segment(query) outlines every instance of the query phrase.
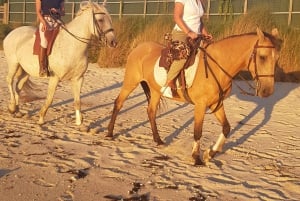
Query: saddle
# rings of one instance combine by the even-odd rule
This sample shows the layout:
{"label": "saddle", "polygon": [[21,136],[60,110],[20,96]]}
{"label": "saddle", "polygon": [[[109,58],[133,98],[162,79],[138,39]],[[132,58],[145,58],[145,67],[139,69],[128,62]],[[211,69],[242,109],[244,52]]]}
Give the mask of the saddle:
{"label": "saddle", "polygon": [[[52,30],[48,30],[45,32],[45,36],[48,42],[47,51],[47,55],[50,55],[51,53],[52,47],[54,43],[56,37],[59,32],[59,26]],[[40,35],[38,27],[35,33],[35,39],[33,49],[33,54],[35,55],[39,55],[40,49]]]}
{"label": "saddle", "polygon": [[182,69],[176,78],[170,83],[172,91],[174,97],[178,96],[178,95],[175,84],[175,80],[178,79],[180,85],[184,96],[186,97],[184,98],[190,102],[192,102],[187,94],[186,85],[185,75],[184,70],[193,65],[195,61],[196,55],[198,51],[202,37],[199,37],[195,39],[193,39],[189,37],[186,38],[186,42],[178,41],[173,41],[171,36],[172,35],[168,33],[164,35],[167,42],[167,46],[161,51],[161,56],[159,62],[159,66],[165,68],[168,72],[174,60],[186,59],[186,61]]}
{"label": "saddle", "polygon": [[164,39],[165,39],[167,43],[166,47],[162,49],[161,54],[161,56],[159,62],[159,66],[163,67],[168,71],[174,60],[176,60],[187,59],[187,63],[185,65],[184,69],[188,68],[190,66],[194,63],[198,48],[201,40],[196,39],[192,39],[189,37],[186,38],[186,42],[176,40],[172,40],[172,37],[170,33],[166,33]]}

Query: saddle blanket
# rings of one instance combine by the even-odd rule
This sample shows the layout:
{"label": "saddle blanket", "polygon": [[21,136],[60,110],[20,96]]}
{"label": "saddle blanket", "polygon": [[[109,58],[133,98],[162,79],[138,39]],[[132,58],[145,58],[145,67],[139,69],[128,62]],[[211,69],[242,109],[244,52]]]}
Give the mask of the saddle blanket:
{"label": "saddle blanket", "polygon": [[[159,57],[156,62],[154,68],[154,76],[155,80],[160,86],[164,86],[166,84],[167,78],[167,70],[163,67],[159,66],[160,57]],[[188,88],[192,86],[195,76],[198,64],[199,64],[199,53],[197,53],[193,65],[184,70],[185,74],[186,86]],[[176,85],[178,89],[179,87],[179,82],[180,81],[176,80]]]}

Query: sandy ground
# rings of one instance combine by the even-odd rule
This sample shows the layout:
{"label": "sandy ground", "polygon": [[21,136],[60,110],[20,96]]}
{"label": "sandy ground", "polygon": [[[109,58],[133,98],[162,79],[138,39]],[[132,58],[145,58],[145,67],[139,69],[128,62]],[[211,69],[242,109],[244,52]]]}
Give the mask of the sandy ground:
{"label": "sandy ground", "polygon": [[[115,140],[110,140],[105,138],[114,100],[119,92],[123,77],[124,69],[104,69],[91,64],[86,74],[82,94],[82,110],[84,117],[84,126],[75,126],[71,89],[68,82],[61,83],[57,89],[53,103],[45,118],[46,123],[40,127],[37,123],[39,110],[44,101],[47,87],[47,79],[32,79],[40,90],[35,97],[23,96],[20,110],[27,115],[20,118],[15,117],[8,113],[7,108],[9,94],[5,81],[7,67],[3,52],[0,53],[0,201],[98,201],[115,200],[188,201],[220,200],[224,201],[239,200],[300,200],[300,85],[292,83],[276,83],[275,95],[265,99],[241,95],[235,86],[232,95],[225,102],[227,115],[232,127],[232,134],[226,143],[224,153],[220,154],[205,167],[193,166],[191,155],[193,136],[193,106],[168,100],[168,106],[161,110],[157,119],[160,135],[167,145],[158,147],[153,141],[151,131],[146,112],[146,99],[140,87],[134,91],[126,102],[117,120],[115,128]],[[221,132],[221,128],[212,114],[206,114],[202,140],[203,149],[211,146]],[[240,86],[245,86],[243,82],[238,82]]]}

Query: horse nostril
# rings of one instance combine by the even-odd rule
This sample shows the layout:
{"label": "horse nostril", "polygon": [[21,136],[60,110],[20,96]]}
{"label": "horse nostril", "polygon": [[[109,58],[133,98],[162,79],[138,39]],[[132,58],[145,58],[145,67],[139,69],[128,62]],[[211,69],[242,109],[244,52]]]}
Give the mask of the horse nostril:
{"label": "horse nostril", "polygon": [[112,41],[111,44],[112,47],[116,47],[117,46],[117,42],[116,41]]}

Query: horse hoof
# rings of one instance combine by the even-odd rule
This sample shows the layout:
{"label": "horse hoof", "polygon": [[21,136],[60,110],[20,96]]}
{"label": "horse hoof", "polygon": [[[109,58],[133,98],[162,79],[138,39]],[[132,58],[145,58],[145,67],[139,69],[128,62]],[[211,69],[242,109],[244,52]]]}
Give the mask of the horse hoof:
{"label": "horse hoof", "polygon": [[215,156],[217,152],[212,150],[213,149],[206,149],[203,154],[203,160],[206,164],[207,163]]}
{"label": "horse hoof", "polygon": [[195,166],[205,166],[205,162],[204,162],[200,159],[200,155],[199,157],[193,159],[195,160],[194,163]]}
{"label": "horse hoof", "polygon": [[20,118],[24,116],[24,114],[20,112],[16,112],[15,115],[16,118]]}
{"label": "horse hoof", "polygon": [[13,114],[16,113],[17,109],[18,108],[14,105],[9,105],[8,108],[9,113]]}
{"label": "horse hoof", "polygon": [[155,141],[159,147],[159,145],[164,145],[165,144],[159,137],[158,139],[154,139],[154,143]]}
{"label": "horse hoof", "polygon": [[43,119],[39,119],[39,121],[37,122],[39,125],[43,125],[45,123]]}
{"label": "horse hoof", "polygon": [[106,137],[104,138],[107,138],[111,140],[113,139],[113,134],[108,134],[104,136]]}

